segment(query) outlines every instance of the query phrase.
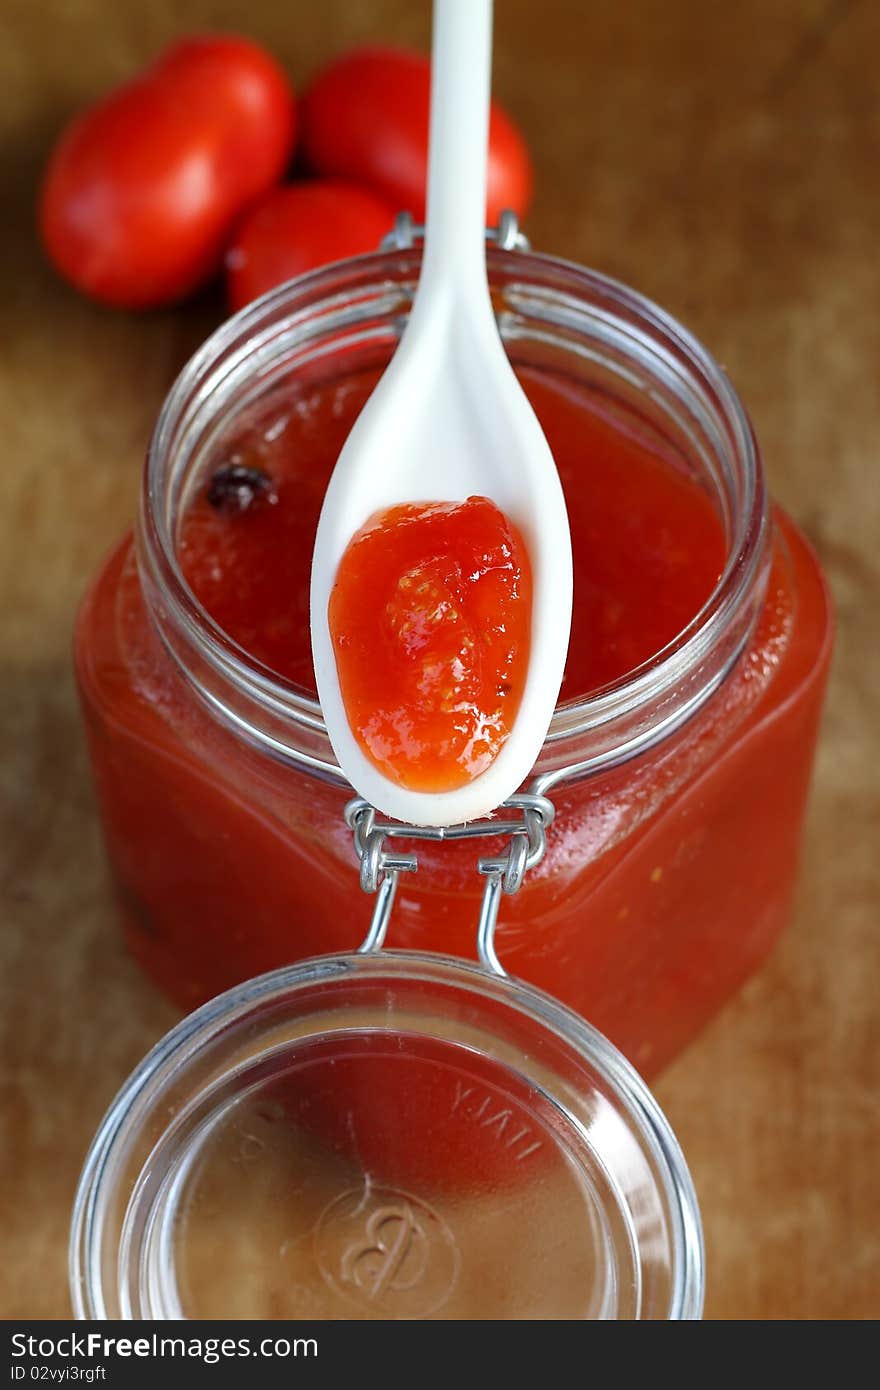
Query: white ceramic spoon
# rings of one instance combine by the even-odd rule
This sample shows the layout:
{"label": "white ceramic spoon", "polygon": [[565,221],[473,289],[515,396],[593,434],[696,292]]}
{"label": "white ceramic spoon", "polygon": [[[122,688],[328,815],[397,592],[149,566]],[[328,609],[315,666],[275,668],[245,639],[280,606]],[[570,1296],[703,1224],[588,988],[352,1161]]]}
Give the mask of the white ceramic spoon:
{"label": "white ceramic spoon", "polygon": [[[327,490],[316,536],[311,583],[311,634],[318,693],[330,741],[340,765],[355,790],[385,815],[415,825],[450,825],[486,815],[521,786],[540,752],[558,697],[569,640],[572,597],[572,559],[567,514],[555,464],[539,423],[508,362],[495,321],[487,279],[484,230],[491,61],[491,0],[435,0],[427,216],[421,273],[408,324],[391,361],[348,436]],[[349,725],[340,690],[328,619],[328,601],[340,561],[355,532],[376,512],[403,502],[462,501],[473,494],[489,497],[519,528],[529,552],[533,584],[532,636],[526,686],[509,737],[491,765],[467,785],[441,794],[410,791],[386,778],[364,754]]]}

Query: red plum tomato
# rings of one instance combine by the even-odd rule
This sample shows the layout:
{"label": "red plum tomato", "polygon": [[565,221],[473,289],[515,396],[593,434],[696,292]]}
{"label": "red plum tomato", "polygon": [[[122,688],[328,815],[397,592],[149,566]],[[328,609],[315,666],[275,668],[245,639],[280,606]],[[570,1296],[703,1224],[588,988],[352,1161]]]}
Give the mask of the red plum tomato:
{"label": "red plum tomato", "polygon": [[[345,178],[369,185],[388,200],[395,210],[409,210],[418,221],[424,221],[430,102],[430,61],[421,54],[400,50],[374,47],[353,50],[325,68],[310,84],[303,99],[303,149],[310,168],[321,175]],[[499,105],[491,106],[487,198],[487,224],[494,225],[503,209],[510,208],[522,218],[527,208],[532,188],[532,168],[527,146],[515,124]]]}
{"label": "red plum tomato", "polygon": [[228,301],[234,311],[283,282],[329,263],[377,250],[383,237],[392,229],[395,214],[389,204],[368,189],[336,180],[312,180],[273,189],[244,215],[226,255]]}
{"label": "red plum tomato", "polygon": [[295,98],[287,78],[275,59],[252,41],[227,35],[187,37],[166,49],[150,67],[85,110],[62,135],[51,154],[42,189],[40,224],[45,248],[58,271],[81,291],[107,304],[128,309],[143,309],[175,301],[194,291],[219,269],[231,231],[245,208],[281,178],[293,151],[297,118]]}

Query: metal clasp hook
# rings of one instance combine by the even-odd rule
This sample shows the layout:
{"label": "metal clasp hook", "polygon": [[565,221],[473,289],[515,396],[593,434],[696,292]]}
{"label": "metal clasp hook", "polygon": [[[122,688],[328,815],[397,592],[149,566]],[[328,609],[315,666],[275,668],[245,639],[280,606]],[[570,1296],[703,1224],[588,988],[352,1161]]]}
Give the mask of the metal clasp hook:
{"label": "metal clasp hook", "polygon": [[505,852],[478,859],[477,870],[486,878],[477,928],[477,955],[487,971],[502,976],[507,975],[498,958],[494,940],[502,895],[518,892],[527,871],[539,863],[546,851],[546,831],[556,815],[554,805],[544,796],[526,793],[511,797],[498,808],[498,819],[477,821],[450,827],[418,827],[379,819],[375,808],[359,797],[347,804],[344,818],[352,831],[355,850],[359,857],[361,888],[377,896],[368,932],[357,952],[366,954],[381,951],[386,936],[400,873],[418,871],[417,855],[386,849],[386,840],[400,839],[429,841],[511,837]]}
{"label": "metal clasp hook", "polygon": [[[504,209],[501,213],[496,228],[486,228],[486,240],[503,250],[528,252],[532,246],[524,233],[520,231],[517,216],[511,209]],[[424,238],[425,225],[416,223],[410,213],[405,211],[397,214],[393,229],[380,243],[379,251],[402,250],[408,249]]]}

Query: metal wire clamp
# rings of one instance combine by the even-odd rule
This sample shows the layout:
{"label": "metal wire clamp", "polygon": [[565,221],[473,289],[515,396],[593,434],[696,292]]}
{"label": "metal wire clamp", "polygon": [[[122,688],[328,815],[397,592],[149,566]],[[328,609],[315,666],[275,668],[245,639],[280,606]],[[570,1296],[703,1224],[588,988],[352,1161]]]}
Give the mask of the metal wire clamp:
{"label": "metal wire clamp", "polygon": [[400,840],[432,841],[508,837],[510,842],[502,852],[478,859],[477,871],[486,878],[477,928],[477,955],[485,968],[496,975],[506,975],[495,950],[494,940],[502,894],[517,893],[527,871],[538,864],[546,851],[546,832],[555,817],[555,808],[547,798],[533,794],[519,794],[508,799],[498,808],[497,819],[487,819],[449,827],[417,827],[379,818],[376,809],[362,798],[354,798],[345,808],[345,819],[353,835],[353,843],[360,862],[360,880],[363,891],[377,895],[370,926],[358,953],[368,954],[382,950],[401,873],[418,871],[417,854],[399,852],[385,842]]}
{"label": "metal wire clamp", "polygon": [[[486,240],[507,251],[528,251],[532,248],[529,240],[519,229],[517,216],[512,210],[506,209],[500,213],[497,228],[486,228]],[[409,212],[399,212],[397,216],[393,228],[380,244],[380,251],[406,250],[424,239],[424,225],[416,223]]]}

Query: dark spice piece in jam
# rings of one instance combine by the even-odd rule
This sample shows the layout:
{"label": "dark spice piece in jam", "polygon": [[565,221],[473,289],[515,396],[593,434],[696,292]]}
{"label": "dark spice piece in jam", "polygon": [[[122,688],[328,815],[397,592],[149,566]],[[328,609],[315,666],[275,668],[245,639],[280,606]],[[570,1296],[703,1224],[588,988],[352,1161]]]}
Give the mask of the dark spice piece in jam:
{"label": "dark spice piece in jam", "polygon": [[256,504],[276,504],[278,497],[269,475],[257,468],[240,465],[225,465],[216,470],[211,479],[207,492],[207,499],[212,507],[229,513],[244,512]]}

